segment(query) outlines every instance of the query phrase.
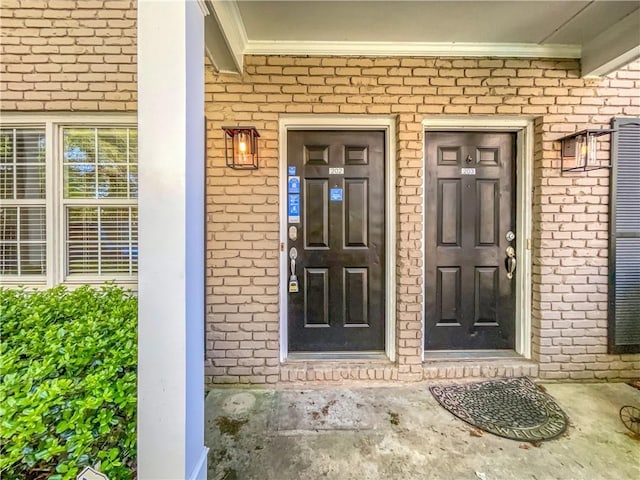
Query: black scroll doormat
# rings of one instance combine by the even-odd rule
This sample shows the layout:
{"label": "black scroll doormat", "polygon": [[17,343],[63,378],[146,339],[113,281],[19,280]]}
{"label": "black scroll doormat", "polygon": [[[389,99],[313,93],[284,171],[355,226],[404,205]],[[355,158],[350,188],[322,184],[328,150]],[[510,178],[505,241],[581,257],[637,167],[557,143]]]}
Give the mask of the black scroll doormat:
{"label": "black scroll doormat", "polygon": [[529,442],[553,439],[563,433],[567,426],[567,417],[552,397],[540,390],[532,381],[525,377],[492,380],[478,383],[431,386],[430,391],[443,407],[462,420],[483,430],[505,438]]}

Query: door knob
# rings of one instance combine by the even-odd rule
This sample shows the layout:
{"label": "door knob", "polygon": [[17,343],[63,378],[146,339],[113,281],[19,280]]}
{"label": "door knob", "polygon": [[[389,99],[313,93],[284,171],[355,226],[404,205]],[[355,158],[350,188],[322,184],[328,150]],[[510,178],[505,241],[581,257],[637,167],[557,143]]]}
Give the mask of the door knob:
{"label": "door knob", "polygon": [[505,251],[506,255],[505,262],[505,266],[507,273],[507,278],[512,280],[516,267],[517,263],[515,250],[512,246],[508,246]]}

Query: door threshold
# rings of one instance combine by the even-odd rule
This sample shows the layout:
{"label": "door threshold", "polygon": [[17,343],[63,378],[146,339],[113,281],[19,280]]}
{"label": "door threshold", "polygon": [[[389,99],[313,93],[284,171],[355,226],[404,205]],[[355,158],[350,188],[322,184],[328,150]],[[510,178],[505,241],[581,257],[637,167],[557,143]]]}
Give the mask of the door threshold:
{"label": "door threshold", "polygon": [[287,357],[287,362],[318,360],[322,361],[333,360],[389,360],[385,352],[380,351],[370,351],[368,352],[300,352],[290,353]]}
{"label": "door threshold", "polygon": [[446,351],[442,350],[435,350],[431,351],[425,351],[424,356],[424,362],[440,361],[445,360],[456,360],[460,361],[469,360],[502,360],[506,359],[517,360],[524,360],[524,357],[513,350],[450,350]]}

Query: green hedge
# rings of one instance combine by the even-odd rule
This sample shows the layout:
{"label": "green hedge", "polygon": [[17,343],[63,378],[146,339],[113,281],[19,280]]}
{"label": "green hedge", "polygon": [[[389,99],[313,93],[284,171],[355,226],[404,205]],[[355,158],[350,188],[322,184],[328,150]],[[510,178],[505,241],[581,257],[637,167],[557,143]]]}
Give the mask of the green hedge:
{"label": "green hedge", "polygon": [[74,479],[82,468],[99,464],[100,470],[112,479],[125,480],[135,477],[136,426],[137,299],[118,287],[107,286],[99,289],[84,287],[71,291],[62,287],[36,292],[0,288],[0,317],[1,321],[0,368],[0,476],[4,479]]}

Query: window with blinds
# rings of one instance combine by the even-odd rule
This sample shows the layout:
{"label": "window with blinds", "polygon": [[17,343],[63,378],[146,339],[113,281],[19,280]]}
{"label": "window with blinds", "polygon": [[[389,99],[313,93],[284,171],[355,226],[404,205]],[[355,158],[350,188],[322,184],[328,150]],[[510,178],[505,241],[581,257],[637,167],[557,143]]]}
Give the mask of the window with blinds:
{"label": "window with blinds", "polygon": [[63,156],[62,160],[63,174],[63,204],[65,224],[66,275],[135,275],[137,271],[137,131],[133,128],[91,127],[66,127],[62,129]]}
{"label": "window with blinds", "polygon": [[45,128],[19,127],[13,128],[1,127],[0,133],[0,275],[19,276],[34,275],[43,277],[46,273],[46,197]]}

